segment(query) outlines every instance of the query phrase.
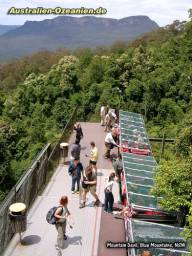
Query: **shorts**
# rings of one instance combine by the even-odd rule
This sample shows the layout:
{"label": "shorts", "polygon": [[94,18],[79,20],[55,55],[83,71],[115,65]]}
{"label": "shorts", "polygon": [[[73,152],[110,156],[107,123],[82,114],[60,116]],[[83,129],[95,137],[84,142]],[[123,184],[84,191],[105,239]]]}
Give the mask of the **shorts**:
{"label": "shorts", "polygon": [[90,160],[90,164],[92,164],[96,166],[97,162],[98,161],[94,161]]}
{"label": "shorts", "polygon": [[90,192],[91,194],[95,194],[96,192],[96,185],[90,185],[92,186],[87,186],[89,187],[83,190],[87,193],[88,192]]}

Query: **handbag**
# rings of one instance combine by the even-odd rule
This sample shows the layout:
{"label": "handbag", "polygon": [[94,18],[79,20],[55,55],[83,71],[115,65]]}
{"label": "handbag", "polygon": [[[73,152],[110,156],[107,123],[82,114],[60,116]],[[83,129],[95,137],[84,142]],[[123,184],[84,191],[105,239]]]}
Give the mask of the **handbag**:
{"label": "handbag", "polygon": [[84,189],[87,189],[89,185],[84,183],[84,181],[88,181],[86,177],[83,177],[82,186]]}

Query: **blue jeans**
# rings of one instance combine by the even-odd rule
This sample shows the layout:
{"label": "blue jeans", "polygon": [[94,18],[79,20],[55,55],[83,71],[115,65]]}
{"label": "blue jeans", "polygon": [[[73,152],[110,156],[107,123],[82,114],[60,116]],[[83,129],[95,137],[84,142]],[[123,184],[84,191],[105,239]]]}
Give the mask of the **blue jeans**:
{"label": "blue jeans", "polygon": [[79,191],[80,183],[80,177],[76,176],[72,176],[72,185],[71,190],[74,191],[75,189],[75,185],[77,182],[77,191]]}
{"label": "blue jeans", "polygon": [[114,199],[112,192],[106,192],[106,189],[105,191],[105,199],[104,206],[104,210],[108,212],[112,212],[113,211],[113,207]]}

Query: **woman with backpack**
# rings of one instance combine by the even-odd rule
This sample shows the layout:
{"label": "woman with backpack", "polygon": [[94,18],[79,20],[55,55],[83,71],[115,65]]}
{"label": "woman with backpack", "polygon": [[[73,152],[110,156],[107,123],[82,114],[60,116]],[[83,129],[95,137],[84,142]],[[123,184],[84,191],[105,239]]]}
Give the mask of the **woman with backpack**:
{"label": "woman with backpack", "polygon": [[66,240],[67,239],[66,232],[67,217],[71,214],[70,213],[67,207],[68,201],[68,197],[66,196],[62,196],[60,200],[60,204],[58,208],[56,210],[54,214],[55,219],[56,217],[56,222],[55,226],[57,230],[58,234],[57,239],[57,243],[56,248],[58,249],[62,249],[64,246],[64,240]]}

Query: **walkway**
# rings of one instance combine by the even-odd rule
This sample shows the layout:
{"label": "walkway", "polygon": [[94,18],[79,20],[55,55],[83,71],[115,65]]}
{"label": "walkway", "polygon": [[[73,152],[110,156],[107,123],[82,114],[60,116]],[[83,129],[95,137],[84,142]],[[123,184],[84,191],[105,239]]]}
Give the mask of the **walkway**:
{"label": "walkway", "polygon": [[[104,254],[98,250],[104,251],[105,245],[105,237],[102,236],[102,228],[105,229],[105,235],[108,227],[104,227],[106,221],[102,221],[102,225],[100,229],[101,217],[113,218],[107,214],[102,213],[102,207],[94,207],[93,204],[94,198],[89,194],[88,196],[87,207],[79,210],[79,196],[76,194],[71,194],[71,178],[68,174],[67,170],[67,166],[59,165],[56,171],[42,195],[38,197],[28,215],[28,227],[26,232],[22,236],[22,246],[18,241],[18,236],[15,236],[12,240],[4,256],[51,256],[58,255],[55,246],[57,233],[55,227],[47,223],[45,219],[47,211],[53,206],[58,204],[58,201],[61,195],[67,195],[69,198],[69,202],[68,207],[73,217],[74,221],[73,229],[67,228],[68,239],[65,243],[65,248],[62,252],[62,255],[69,256],[88,256],[113,255],[107,253]],[[105,150],[104,141],[105,134],[102,127],[98,124],[92,123],[82,123],[84,137],[81,142],[82,147],[81,160],[85,167],[89,160],[90,159],[85,157],[85,154],[90,152],[90,147],[89,143],[93,140],[99,148],[100,156],[98,163],[98,175],[97,192],[101,201],[103,201],[104,197],[103,193],[104,187],[104,177],[109,175],[112,170],[111,162],[103,158],[104,150]],[[115,201],[119,201],[118,194],[118,187],[115,187]],[[70,139],[70,144],[74,141],[75,135],[74,132]],[[117,241],[122,240],[113,230],[117,237]],[[126,255],[124,250],[122,254],[117,255]],[[122,229],[122,221],[119,227]],[[99,237],[101,242],[99,247]],[[117,223],[119,226],[119,219]]]}

